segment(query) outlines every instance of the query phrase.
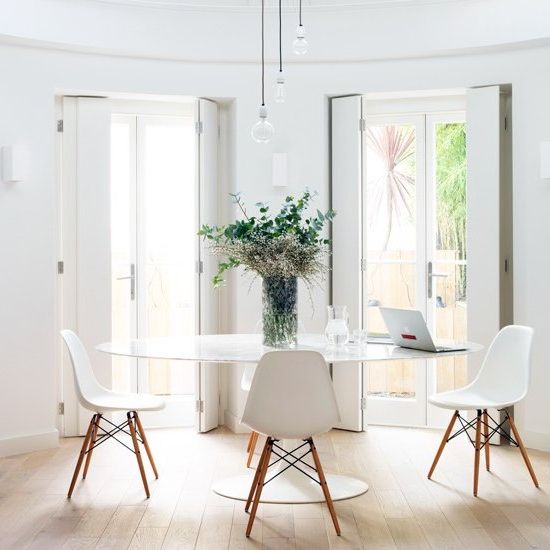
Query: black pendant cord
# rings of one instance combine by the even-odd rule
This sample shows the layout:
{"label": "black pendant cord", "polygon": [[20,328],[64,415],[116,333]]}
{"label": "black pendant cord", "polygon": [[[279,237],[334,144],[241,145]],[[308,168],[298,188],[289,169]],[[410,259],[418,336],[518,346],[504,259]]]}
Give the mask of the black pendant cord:
{"label": "black pendant cord", "polygon": [[282,72],[283,70],[282,61],[282,10],[281,6],[282,0],[279,0],[279,72],[283,73]]}
{"label": "black pendant cord", "polygon": [[262,0],[261,19],[262,19],[261,24],[261,47],[262,67],[261,88],[262,88],[261,92],[262,100],[262,106],[265,106],[265,99],[264,88],[265,90],[264,81],[265,64],[264,57],[264,46],[265,48],[264,41],[265,43],[264,36],[264,8],[265,0]]}
{"label": "black pendant cord", "polygon": [[299,26],[302,26],[302,0],[299,0]]}

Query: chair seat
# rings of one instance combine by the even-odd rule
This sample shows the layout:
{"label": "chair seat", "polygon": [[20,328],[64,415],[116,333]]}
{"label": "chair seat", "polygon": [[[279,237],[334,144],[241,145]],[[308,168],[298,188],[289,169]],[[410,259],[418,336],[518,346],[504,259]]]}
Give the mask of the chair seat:
{"label": "chair seat", "polygon": [[155,411],[162,410],[165,406],[165,401],[160,397],[149,394],[138,393],[134,394],[128,393],[120,393],[105,391],[104,394],[95,396],[94,398],[89,400],[90,408],[99,413],[107,411]]}
{"label": "chair seat", "polygon": [[441,408],[456,410],[482,410],[491,408],[495,408],[499,409],[511,406],[517,402],[517,400],[509,401],[496,401],[483,395],[481,392],[465,388],[436,394],[429,397],[428,402]]}

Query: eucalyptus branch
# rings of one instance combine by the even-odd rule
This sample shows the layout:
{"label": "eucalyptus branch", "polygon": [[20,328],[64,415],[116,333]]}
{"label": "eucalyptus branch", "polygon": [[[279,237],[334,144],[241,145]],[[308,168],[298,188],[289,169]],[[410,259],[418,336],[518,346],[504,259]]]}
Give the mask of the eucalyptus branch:
{"label": "eucalyptus branch", "polygon": [[223,275],[227,270],[243,265],[246,271],[251,271],[262,277],[301,277],[310,285],[321,279],[328,268],[324,261],[329,252],[330,240],[323,235],[324,227],[333,221],[336,213],[332,208],[323,213],[317,209],[316,215],[307,217],[305,215],[315,195],[306,190],[298,199],[288,195],[277,214],[272,215],[268,204],[257,202],[258,216],[249,216],[239,193],[230,194],[245,218],[239,219],[232,223],[222,227],[203,225],[198,234],[210,242],[212,253],[227,258],[219,263],[218,270],[212,281],[216,287],[223,283]]}

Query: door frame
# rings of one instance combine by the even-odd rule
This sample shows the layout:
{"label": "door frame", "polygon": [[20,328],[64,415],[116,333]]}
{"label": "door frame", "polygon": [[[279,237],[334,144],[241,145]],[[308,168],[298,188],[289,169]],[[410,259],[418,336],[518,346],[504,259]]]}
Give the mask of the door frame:
{"label": "door frame", "polygon": [[[61,92],[56,98],[61,123],[57,156],[59,162],[57,179],[59,200],[58,219],[58,240],[59,244],[56,331],[56,349],[59,349],[59,417],[60,436],[84,435],[79,424],[89,417],[88,412],[81,408],[77,399],[70,359],[59,335],[60,330],[64,328],[78,329],[77,316],[76,273],[77,246],[76,241],[77,230],[76,209],[76,159],[77,147],[76,132],[70,131],[76,129],[78,100],[85,99],[105,102],[118,114],[135,114],[137,110],[145,114],[155,114],[160,106],[169,114],[181,114],[181,105],[192,103],[193,107],[191,116],[195,115],[195,128],[199,133],[199,121],[196,117],[200,116],[199,103],[206,101],[217,106],[213,101],[191,98],[168,98],[164,101],[157,99],[147,100],[121,99],[105,97],[85,96],[66,96]],[[202,397],[208,393],[204,377],[198,388]],[[196,427],[200,430],[205,423],[203,414],[198,414]],[[197,143],[197,158],[204,153]],[[218,140],[218,128],[215,127],[215,139]],[[220,396],[216,394],[216,407]],[[215,169],[217,174],[217,155]]]}

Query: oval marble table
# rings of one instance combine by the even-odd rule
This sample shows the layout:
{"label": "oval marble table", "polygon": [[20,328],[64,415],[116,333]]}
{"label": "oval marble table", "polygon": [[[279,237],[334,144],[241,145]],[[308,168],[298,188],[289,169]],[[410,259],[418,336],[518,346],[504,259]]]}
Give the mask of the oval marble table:
{"label": "oval marble table", "polygon": [[[124,342],[111,342],[98,345],[97,350],[108,354],[141,358],[228,363],[258,363],[264,353],[272,349],[262,345],[260,334],[229,334],[225,335],[207,335],[191,337],[142,339]],[[323,335],[304,334],[298,336],[298,343],[294,349],[317,351],[322,354],[327,363],[349,363],[378,361],[431,359],[442,356],[430,352],[408,349],[386,344],[348,345],[336,348],[328,346]],[[322,491],[317,483],[291,467],[287,469],[281,464],[279,471],[272,474],[273,480],[266,485],[262,493],[262,502],[277,503],[303,503],[324,502]],[[368,491],[368,486],[364,481],[348,476],[327,474],[327,481],[334,501],[352,498]],[[246,500],[252,481],[253,474],[249,473],[219,481],[214,484],[213,490],[220,495],[237,500]],[[446,352],[443,356],[464,355],[479,351],[483,347],[474,343],[467,343],[462,351]],[[285,441],[283,445],[285,449],[290,450],[297,447],[301,442]]]}

